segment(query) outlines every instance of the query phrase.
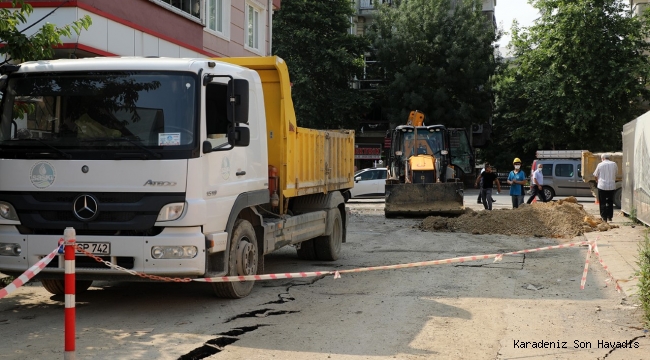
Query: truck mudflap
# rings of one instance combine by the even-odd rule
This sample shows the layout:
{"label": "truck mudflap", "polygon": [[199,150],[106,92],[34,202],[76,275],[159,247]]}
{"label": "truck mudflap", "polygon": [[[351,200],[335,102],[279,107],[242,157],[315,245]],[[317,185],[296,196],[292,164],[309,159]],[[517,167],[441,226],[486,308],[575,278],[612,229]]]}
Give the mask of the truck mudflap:
{"label": "truck mudflap", "polygon": [[463,184],[459,182],[450,182],[446,183],[414,184],[386,184],[385,203],[385,217],[406,216],[412,216],[416,217],[436,215],[456,215],[464,212],[463,191]]}

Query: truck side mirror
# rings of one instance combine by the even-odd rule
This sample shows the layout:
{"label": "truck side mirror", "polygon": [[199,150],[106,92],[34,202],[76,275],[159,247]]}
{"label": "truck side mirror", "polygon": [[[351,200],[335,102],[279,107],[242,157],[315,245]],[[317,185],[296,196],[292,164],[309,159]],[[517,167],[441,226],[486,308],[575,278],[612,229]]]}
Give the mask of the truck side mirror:
{"label": "truck side mirror", "polygon": [[227,119],[231,122],[248,124],[249,104],[249,84],[247,80],[241,79],[231,79],[228,83],[228,89],[229,103],[227,107]]}
{"label": "truck side mirror", "polygon": [[[247,127],[236,127],[234,131],[229,134],[229,142],[236,147],[244,147],[249,146],[250,142],[250,129]],[[231,135],[233,138],[231,142],[231,138],[230,140]]]}

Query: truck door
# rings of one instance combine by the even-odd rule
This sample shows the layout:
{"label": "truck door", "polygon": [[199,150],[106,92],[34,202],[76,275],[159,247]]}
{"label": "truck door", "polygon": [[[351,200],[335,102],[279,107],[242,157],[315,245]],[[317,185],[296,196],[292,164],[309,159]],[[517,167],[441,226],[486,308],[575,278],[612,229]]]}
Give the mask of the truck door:
{"label": "truck door", "polygon": [[[474,169],[474,158],[473,151],[470,145],[466,130],[461,128],[459,129],[448,129],[449,139],[449,147],[451,164],[461,170],[463,174],[472,174]],[[460,177],[461,174],[456,173],[456,177]]]}
{"label": "truck door", "polygon": [[577,168],[576,179],[575,178],[576,190],[576,196],[580,196],[591,197],[592,195],[589,183],[583,181],[581,165],[580,161],[576,163]]}
{"label": "truck door", "polygon": [[226,115],[228,105],[227,86],[214,80],[205,87],[205,101],[204,105],[205,116],[204,124],[207,137],[213,148],[222,147],[223,150],[210,152],[202,156],[202,171],[204,175],[203,184],[195,184],[196,187],[202,185],[207,207],[206,212],[208,218],[204,227],[204,232],[223,231],[226,227],[226,223],[231,209],[235,200],[239,194],[253,190],[252,186],[257,175],[250,166],[250,158],[255,159],[260,156],[247,156],[247,151],[251,151],[252,146],[246,147],[233,147],[228,144],[227,134],[230,124]]}

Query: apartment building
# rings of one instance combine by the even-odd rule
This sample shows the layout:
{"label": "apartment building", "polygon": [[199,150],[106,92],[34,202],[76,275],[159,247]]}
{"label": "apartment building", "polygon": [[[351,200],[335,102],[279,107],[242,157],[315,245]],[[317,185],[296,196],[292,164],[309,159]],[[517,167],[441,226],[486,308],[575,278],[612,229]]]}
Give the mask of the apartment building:
{"label": "apartment building", "polygon": [[[271,54],[272,42],[272,13],[280,8],[281,0],[70,0],[66,1],[28,0],[35,10],[23,28],[38,23],[34,27],[27,29],[25,34],[34,33],[45,21],[63,26],[88,14],[92,19],[92,26],[78,36],[63,39],[63,44],[56,49],[56,58],[106,56],[208,57],[266,56]],[[11,7],[11,0],[1,0],[0,7]]]}

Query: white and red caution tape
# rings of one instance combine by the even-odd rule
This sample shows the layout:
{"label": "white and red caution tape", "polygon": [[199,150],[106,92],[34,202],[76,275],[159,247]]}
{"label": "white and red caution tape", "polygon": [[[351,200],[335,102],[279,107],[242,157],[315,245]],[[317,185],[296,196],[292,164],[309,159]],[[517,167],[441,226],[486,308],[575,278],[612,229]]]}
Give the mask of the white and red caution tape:
{"label": "white and red caution tape", "polygon": [[233,282],[242,281],[265,280],[290,279],[299,278],[305,278],[323,276],[335,274],[335,271],[318,271],[316,272],[308,272],[288,273],[268,274],[260,275],[238,276],[228,276],[208,278],[204,278],[192,279],[193,281],[204,282]]}
{"label": "white and red caution tape", "polygon": [[[549,250],[575,247],[588,245],[588,251],[580,287],[584,290],[589,264],[590,255],[593,250],[609,276],[608,281],[614,280],[617,290],[620,291],[620,287],[599,255],[595,241],[583,241],[579,242],[536,248],[497,254],[487,254],[428,261],[351,269],[335,271],[322,271],[255,275],[239,276],[226,276],[194,279],[186,278],[171,278],[144,274],[131,270],[125,269],[104,260],[97,260],[115,269],[124,271],[130,274],[153,280],[184,282],[194,281],[201,282],[225,282],[256,281],[305,278],[333,275],[335,279],[341,278],[341,274],[383,270],[388,270],[410,268],[468,262],[491,259],[495,262],[501,261],[504,256],[523,254]],[[58,248],[38,263],[15,281],[18,285],[12,288],[13,283],[0,291],[0,298],[3,298],[3,291],[9,292],[5,296],[30,279],[50,262],[58,250]],[[95,257],[88,253],[82,250],[88,256]],[[37,272],[33,272],[34,268],[38,268]],[[21,279],[26,273],[28,277]]]}
{"label": "white and red caution tape", "polygon": [[529,249],[499,254],[494,254],[478,255],[437,260],[402,264],[379,266],[333,271],[287,273],[259,275],[237,276],[229,276],[206,278],[192,279],[193,281],[204,282],[226,282],[283,279],[304,278],[331,275],[336,279],[340,278],[342,274],[363,272],[381,270],[387,270],[409,268],[438,265],[476,261],[494,258],[496,262],[502,260],[503,256],[529,253],[555,249],[567,248],[590,244],[593,242],[587,241],[581,242]]}
{"label": "white and red caution tape", "polygon": [[61,246],[59,246],[46,256],[40,260],[12,282],[4,288],[0,290],[0,299],[4,298],[26,283],[42,270],[46,266],[50,263],[52,259],[56,256]]}
{"label": "white and red caution tape", "polygon": [[615,279],[613,275],[611,273],[608,267],[603,261],[598,251],[598,247],[596,242],[594,242],[593,245],[593,250],[597,257],[601,265],[602,265],[608,276],[609,277],[605,280],[606,286],[610,281],[614,281],[616,291],[620,293],[622,290],[621,286],[619,284],[619,280]]}

